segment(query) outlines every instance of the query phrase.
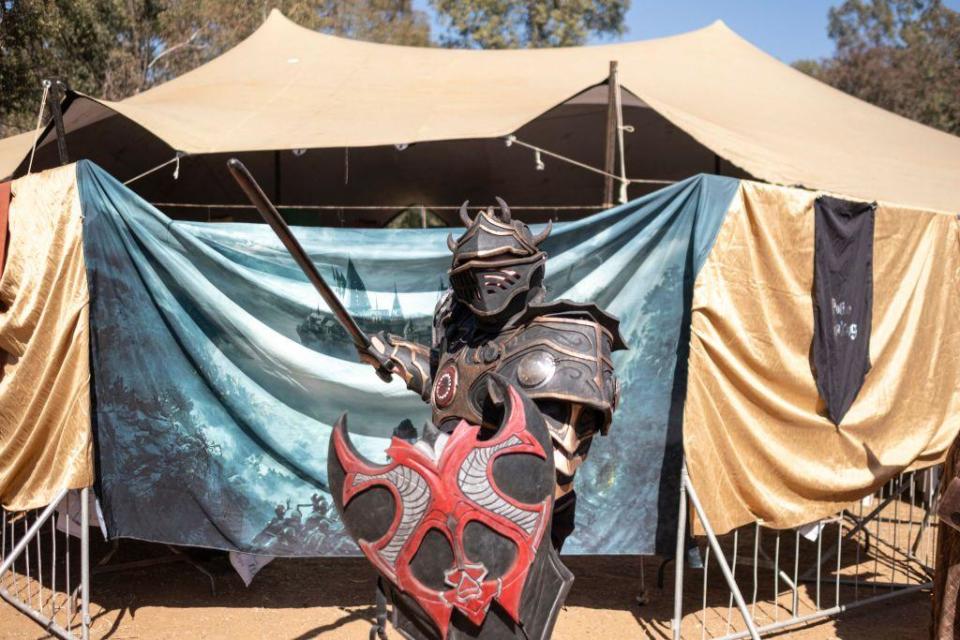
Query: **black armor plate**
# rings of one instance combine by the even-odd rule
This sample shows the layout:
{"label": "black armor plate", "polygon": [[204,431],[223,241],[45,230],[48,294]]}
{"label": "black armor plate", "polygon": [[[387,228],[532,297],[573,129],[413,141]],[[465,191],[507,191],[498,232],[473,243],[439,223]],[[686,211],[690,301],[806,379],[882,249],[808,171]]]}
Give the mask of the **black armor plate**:
{"label": "black armor plate", "polygon": [[[491,424],[490,416],[485,416],[487,386],[486,379],[490,372],[498,373],[522,390],[533,400],[548,399],[581,404],[596,409],[602,417],[599,427],[603,433],[608,429],[617,397],[617,386],[610,353],[615,346],[621,344],[615,321],[592,305],[574,305],[562,302],[538,307],[539,314],[524,320],[517,326],[478,344],[459,344],[445,336],[441,338],[432,397],[434,424],[443,425],[462,418],[477,424]],[[456,380],[451,395],[451,380]]]}

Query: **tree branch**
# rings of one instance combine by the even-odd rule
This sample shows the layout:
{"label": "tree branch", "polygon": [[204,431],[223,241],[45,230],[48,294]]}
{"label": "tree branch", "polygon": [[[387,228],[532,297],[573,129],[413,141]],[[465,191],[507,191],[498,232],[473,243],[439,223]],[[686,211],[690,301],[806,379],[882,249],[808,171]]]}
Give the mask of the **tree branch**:
{"label": "tree branch", "polygon": [[204,28],[200,28],[195,30],[187,40],[167,48],[149,61],[145,69],[145,73],[149,71],[157,61],[179,49],[189,47],[202,48],[206,45],[194,45],[193,42],[200,34]]}

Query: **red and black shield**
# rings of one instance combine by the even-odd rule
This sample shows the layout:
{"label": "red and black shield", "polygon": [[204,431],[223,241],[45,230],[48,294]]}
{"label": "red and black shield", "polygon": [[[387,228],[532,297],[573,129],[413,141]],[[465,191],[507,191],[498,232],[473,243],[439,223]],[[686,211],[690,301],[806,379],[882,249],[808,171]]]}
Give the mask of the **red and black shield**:
{"label": "red and black shield", "polygon": [[362,457],[350,442],[344,415],[338,420],[331,437],[328,466],[331,493],[347,528],[366,557],[403,598],[396,606],[416,604],[410,617],[429,622],[436,632],[423,637],[510,637],[512,628],[524,637],[547,637],[572,579],[550,544],[549,530],[552,515],[554,478],[551,441],[543,419],[533,402],[499,376],[492,376],[492,396],[503,398],[501,426],[492,434],[462,420],[449,435],[432,429],[414,444],[394,437],[387,450],[388,463],[376,464]]}

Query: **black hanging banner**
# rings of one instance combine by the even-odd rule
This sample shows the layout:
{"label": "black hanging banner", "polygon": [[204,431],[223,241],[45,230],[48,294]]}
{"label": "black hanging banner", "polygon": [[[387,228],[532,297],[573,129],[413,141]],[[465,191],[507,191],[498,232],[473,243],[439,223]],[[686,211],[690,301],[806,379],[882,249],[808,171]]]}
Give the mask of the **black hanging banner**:
{"label": "black hanging banner", "polygon": [[813,361],[818,391],[825,403],[828,417],[838,426],[854,401],[870,368],[869,346],[871,330],[872,300],[872,270],[875,203],[853,202],[821,195],[815,202],[814,313]]}

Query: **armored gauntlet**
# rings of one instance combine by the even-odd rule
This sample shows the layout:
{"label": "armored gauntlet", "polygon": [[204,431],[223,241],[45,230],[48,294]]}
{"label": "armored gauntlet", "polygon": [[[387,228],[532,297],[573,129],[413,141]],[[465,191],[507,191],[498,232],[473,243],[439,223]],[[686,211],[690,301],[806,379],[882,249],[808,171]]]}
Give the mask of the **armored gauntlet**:
{"label": "armored gauntlet", "polygon": [[[429,401],[431,386],[429,355],[429,348],[423,345],[408,341],[399,336],[382,332],[378,332],[370,337],[372,348],[382,355],[386,356],[394,365],[394,371],[405,381],[407,388],[417,393],[425,401]],[[372,358],[361,353],[361,360],[376,367],[378,363]]]}

